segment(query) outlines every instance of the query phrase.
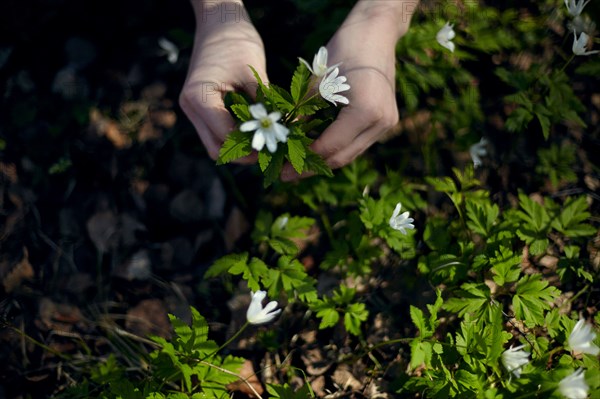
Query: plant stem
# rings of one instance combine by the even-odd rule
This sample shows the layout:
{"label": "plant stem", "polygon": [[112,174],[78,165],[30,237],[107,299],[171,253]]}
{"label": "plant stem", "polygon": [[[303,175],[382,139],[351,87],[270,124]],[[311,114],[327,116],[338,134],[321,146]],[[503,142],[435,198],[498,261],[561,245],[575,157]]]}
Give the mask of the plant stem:
{"label": "plant stem", "polygon": [[206,356],[202,359],[200,359],[200,362],[202,362],[209,358],[213,356],[231,343],[240,336],[241,333],[247,328],[250,323],[247,320],[244,325],[231,337],[224,343],[218,348],[210,354]]}

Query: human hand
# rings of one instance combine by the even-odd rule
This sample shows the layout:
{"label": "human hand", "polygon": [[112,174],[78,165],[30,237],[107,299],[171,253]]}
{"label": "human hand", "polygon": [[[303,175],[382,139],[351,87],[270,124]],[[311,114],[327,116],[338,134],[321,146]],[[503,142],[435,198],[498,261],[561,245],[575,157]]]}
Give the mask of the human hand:
{"label": "human hand", "polygon": [[[227,91],[244,91],[252,97],[256,95],[256,81],[249,66],[253,66],[263,81],[267,81],[266,64],[263,42],[255,28],[250,21],[241,1],[193,1],[197,24],[193,51],[187,76],[179,101],[182,109],[193,124],[211,159],[217,159],[220,148],[228,134],[235,129],[236,123],[224,105],[223,97]],[[255,162],[256,158],[255,154],[236,161],[243,163]],[[232,13],[231,10],[237,10],[238,14]]]}
{"label": "human hand", "polygon": [[[341,109],[336,119],[312,145],[313,151],[322,156],[330,167],[339,168],[351,162],[398,123],[399,117],[395,94],[395,46],[398,39],[407,31],[411,13],[416,7],[417,2],[388,2],[371,0],[358,3],[327,45],[330,65],[340,62],[340,73],[346,77],[351,89],[343,94],[349,98],[349,104]],[[286,165],[282,173],[282,179],[289,181],[299,177],[290,165]]]}

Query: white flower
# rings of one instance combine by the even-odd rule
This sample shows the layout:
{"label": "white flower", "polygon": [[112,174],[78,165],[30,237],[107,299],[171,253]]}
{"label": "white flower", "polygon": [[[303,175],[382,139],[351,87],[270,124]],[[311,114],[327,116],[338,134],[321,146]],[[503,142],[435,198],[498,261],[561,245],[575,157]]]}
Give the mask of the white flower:
{"label": "white flower", "polygon": [[413,218],[409,218],[409,211],[400,214],[401,207],[401,203],[398,203],[395,208],[391,217],[389,220],[389,224],[393,229],[397,230],[406,235],[407,234],[406,229],[414,229],[414,225],[411,223],[415,220]]}
{"label": "white flower", "polygon": [[476,168],[482,165],[481,157],[487,156],[487,149],[486,147],[488,142],[485,138],[481,138],[481,140],[477,143],[472,145],[469,150],[470,155],[473,161],[474,167]]}
{"label": "white flower", "polygon": [[251,294],[252,297],[251,302],[248,308],[246,317],[248,322],[252,324],[260,324],[267,323],[273,320],[281,311],[281,309],[275,310],[278,305],[277,301],[270,301],[263,309],[262,302],[266,296],[266,292],[260,290]]}
{"label": "white flower", "polygon": [[581,32],[581,33],[578,39],[575,29],[574,32],[574,38],[573,43],[572,50],[575,55],[590,55],[595,54],[600,52],[599,50],[590,51],[586,51],[586,47],[588,42],[589,36],[585,32]]}
{"label": "white flower", "polygon": [[337,106],[336,102],[345,104],[349,104],[348,98],[344,96],[337,93],[349,90],[351,85],[346,84],[346,79],[347,80],[345,76],[338,76],[339,72],[339,68],[336,67],[330,74],[324,77],[319,85],[319,91],[322,97],[326,100],[332,103]]}
{"label": "white flower", "polygon": [[454,43],[451,40],[455,37],[455,33],[453,29],[453,25],[452,26],[448,21],[439,31],[436,36],[436,39],[440,45],[446,48],[452,52],[454,51],[455,47]]}
{"label": "white flower", "polygon": [[171,64],[175,64],[177,62],[179,54],[179,50],[176,45],[167,39],[162,37],[157,41],[162,50],[161,54],[166,55],[168,60]]}
{"label": "white flower", "polygon": [[512,347],[502,353],[501,358],[503,364],[507,371],[514,374],[518,379],[521,374],[521,368],[529,362],[529,353],[522,350],[523,345],[513,348]]}
{"label": "white flower", "polygon": [[283,125],[276,122],[281,118],[281,112],[272,112],[268,114],[262,102],[249,106],[249,110],[254,120],[244,122],[239,129],[243,132],[256,131],[253,137],[252,146],[256,151],[261,151],[265,145],[272,154],[277,150],[277,142],[286,142],[289,129]]}
{"label": "white flower", "polygon": [[587,398],[588,394],[589,386],[586,384],[584,376],[584,370],[580,368],[576,371],[568,376],[562,379],[559,383],[559,390],[561,394],[565,397],[569,399],[583,399]]}
{"label": "white flower", "polygon": [[568,344],[574,353],[584,353],[596,356],[600,353],[600,348],[593,343],[596,336],[596,334],[593,330],[590,324],[586,323],[584,319],[580,319],[573,329],[568,339]]}
{"label": "white flower", "polygon": [[584,7],[588,4],[590,0],[585,1],[583,0],[575,1],[577,0],[564,0],[564,2],[567,8],[568,12],[571,16],[576,17],[580,15],[583,10]]}
{"label": "white flower", "polygon": [[320,78],[324,76],[342,63],[339,63],[329,67],[327,65],[328,56],[328,52],[326,48],[322,46],[314,57],[313,59],[312,68],[307,61],[299,57],[300,62],[306,65],[312,74]]}

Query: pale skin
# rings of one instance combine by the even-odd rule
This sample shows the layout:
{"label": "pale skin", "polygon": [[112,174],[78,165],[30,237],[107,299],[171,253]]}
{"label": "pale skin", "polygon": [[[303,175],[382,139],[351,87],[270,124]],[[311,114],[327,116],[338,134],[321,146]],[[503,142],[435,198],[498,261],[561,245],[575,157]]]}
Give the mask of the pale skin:
{"label": "pale skin", "polygon": [[[314,151],[324,157],[330,167],[339,168],[351,162],[374,143],[386,135],[398,122],[399,118],[395,95],[395,44],[408,30],[411,17],[417,6],[418,1],[390,0],[359,0],[338,30],[326,45],[329,53],[328,65],[341,62],[340,73],[346,76],[352,89],[343,93],[351,102],[341,109],[336,119],[311,146]],[[192,0],[197,23],[194,46],[187,77],[180,98],[180,105],[193,124],[211,158],[217,159],[220,148],[226,137],[237,125],[223,104],[223,97],[227,91],[243,91],[251,96],[255,96],[255,80],[248,65],[252,65],[264,81],[268,82],[265,53],[262,40],[244,10],[242,0],[214,1]],[[299,177],[290,165],[286,165],[282,173],[282,180],[293,180]],[[256,162],[256,153],[238,161],[242,163]],[[305,57],[312,62],[312,57]]]}

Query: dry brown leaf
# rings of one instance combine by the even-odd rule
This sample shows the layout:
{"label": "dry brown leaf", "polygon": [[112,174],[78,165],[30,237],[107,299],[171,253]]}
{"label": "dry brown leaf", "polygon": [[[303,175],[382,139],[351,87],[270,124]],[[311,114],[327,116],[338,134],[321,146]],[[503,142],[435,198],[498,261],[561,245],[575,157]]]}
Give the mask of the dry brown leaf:
{"label": "dry brown leaf", "polygon": [[156,110],[151,112],[150,116],[153,123],[160,127],[168,129],[173,127],[177,121],[177,117],[174,111],[168,110]]}
{"label": "dry brown leaf", "polygon": [[[242,379],[234,382],[227,385],[227,389],[231,391],[237,391],[242,393],[252,398],[256,398],[257,397],[254,393],[255,390],[260,396],[264,393],[264,389],[254,370],[252,362],[249,360],[245,360],[238,374]],[[251,385],[254,390],[254,392],[250,387],[247,385]]]}
{"label": "dry brown leaf", "polygon": [[83,315],[78,307],[67,303],[59,303],[55,302],[49,298],[45,297],[39,301],[38,319],[36,323],[41,330],[54,330],[66,332],[72,332],[74,325],[81,323],[83,320]]}
{"label": "dry brown leaf", "polygon": [[128,148],[131,144],[131,138],[126,133],[121,131],[118,124],[113,120],[102,115],[98,109],[93,108],[90,112],[90,124],[94,131],[100,136],[105,136],[118,149]]}
{"label": "dry brown leaf", "polygon": [[334,372],[332,378],[335,383],[344,390],[350,388],[355,391],[362,390],[363,385],[351,372],[349,366],[344,364],[340,364]]}
{"label": "dry brown leaf", "polygon": [[134,307],[127,312],[125,323],[126,329],[136,335],[144,337],[150,335],[157,335],[168,339],[172,331],[168,320],[166,307],[160,299],[147,299],[141,301]]}
{"label": "dry brown leaf", "polygon": [[[24,246],[23,251],[23,256],[21,260],[14,265],[9,264],[7,260],[3,261],[0,267],[0,271],[2,271],[2,283],[6,293],[10,293],[20,286],[25,280],[31,280],[34,276],[34,271],[28,259],[28,250]],[[5,271],[7,275],[3,275]]]}

